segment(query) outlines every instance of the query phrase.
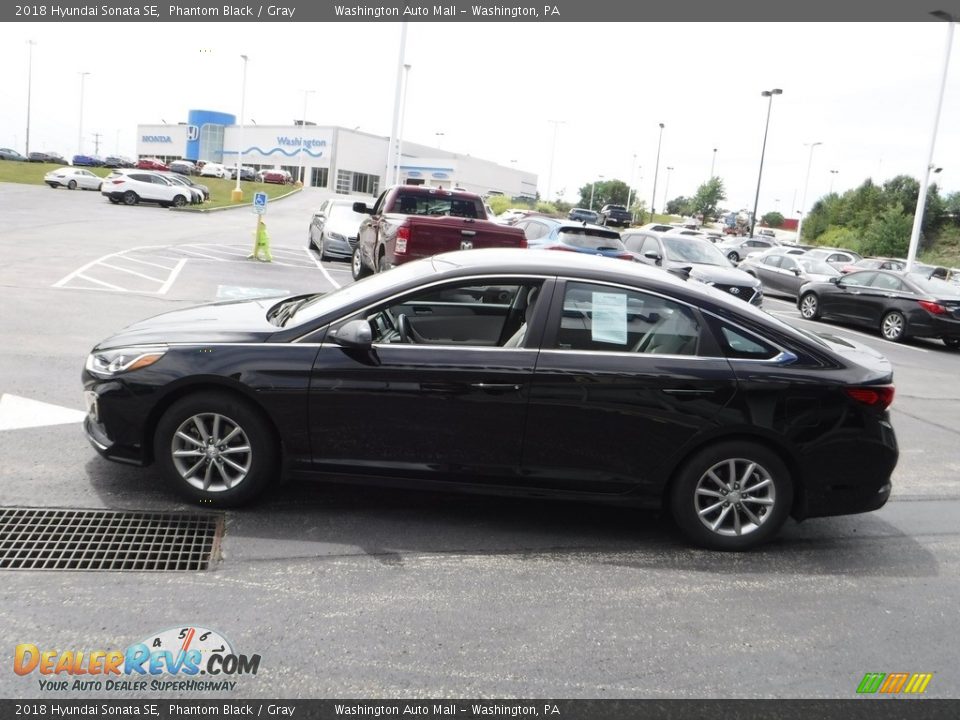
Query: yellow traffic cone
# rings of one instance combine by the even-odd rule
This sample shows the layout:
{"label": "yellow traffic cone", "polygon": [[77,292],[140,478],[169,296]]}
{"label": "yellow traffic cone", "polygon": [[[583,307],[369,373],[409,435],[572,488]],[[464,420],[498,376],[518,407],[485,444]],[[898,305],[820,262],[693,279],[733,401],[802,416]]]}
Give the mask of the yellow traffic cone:
{"label": "yellow traffic cone", "polygon": [[248,257],[248,259],[257,259],[266,262],[271,262],[272,258],[269,246],[269,238],[262,216],[258,216],[258,222],[255,234],[255,242],[253,252]]}

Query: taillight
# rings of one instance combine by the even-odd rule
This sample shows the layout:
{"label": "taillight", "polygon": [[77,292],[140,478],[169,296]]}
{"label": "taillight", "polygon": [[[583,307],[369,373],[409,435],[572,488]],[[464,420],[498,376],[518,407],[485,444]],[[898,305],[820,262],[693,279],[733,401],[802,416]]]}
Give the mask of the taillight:
{"label": "taillight", "polygon": [[579,252],[573,248],[560,245],[550,245],[552,246],[547,246],[541,249],[550,250],[555,250],[573,252]]}
{"label": "taillight", "polygon": [[948,311],[944,306],[934,302],[922,300],[918,300],[918,304],[933,315],[939,315],[946,314]]}
{"label": "taillight", "polygon": [[121,184],[125,181],[122,179],[115,179],[117,180],[113,180],[112,179],[111,184],[117,185],[115,184]]}
{"label": "taillight", "polygon": [[632,254],[626,253],[621,253],[616,256],[617,258],[626,260],[631,262],[635,260],[635,258]]}
{"label": "taillight", "polygon": [[895,391],[893,385],[885,386],[868,386],[848,387],[844,389],[848,396],[860,403],[882,410],[884,410],[890,406],[894,398]]}
{"label": "taillight", "polygon": [[395,248],[395,254],[405,254],[407,250],[407,244],[410,238],[410,227],[402,226],[397,230]]}
{"label": "taillight", "polygon": [[528,246],[527,241],[525,236],[522,236],[520,240],[519,245],[518,247],[521,248],[526,249]]}

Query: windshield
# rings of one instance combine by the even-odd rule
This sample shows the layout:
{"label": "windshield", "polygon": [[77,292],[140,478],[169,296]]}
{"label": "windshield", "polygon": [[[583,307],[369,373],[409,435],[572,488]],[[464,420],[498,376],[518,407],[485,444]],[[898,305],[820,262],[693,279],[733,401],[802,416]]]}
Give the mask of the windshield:
{"label": "windshield", "polygon": [[408,263],[397,266],[386,273],[378,273],[325,294],[314,297],[298,308],[285,325],[291,327],[318,318],[359,301],[368,296],[378,296],[389,291],[392,286],[399,286],[414,278],[423,277],[434,273],[434,266],[431,258]]}
{"label": "windshield", "polygon": [[667,257],[670,261],[715,265],[729,268],[730,263],[722,252],[707,241],[695,238],[679,238],[663,237],[662,240]]}
{"label": "windshield", "polygon": [[575,229],[563,229],[557,236],[558,241],[572,246],[594,250],[612,250],[625,251],[626,249],[616,233],[603,233],[586,229],[579,231]]}
{"label": "windshield", "polygon": [[825,262],[816,258],[795,258],[796,262],[801,266],[804,271],[810,274],[816,274],[834,276],[841,275],[837,269]]}
{"label": "windshield", "polygon": [[330,207],[329,216],[330,220],[334,220],[348,222],[353,222],[359,225],[367,216],[366,214],[353,212],[352,204],[335,204]]}

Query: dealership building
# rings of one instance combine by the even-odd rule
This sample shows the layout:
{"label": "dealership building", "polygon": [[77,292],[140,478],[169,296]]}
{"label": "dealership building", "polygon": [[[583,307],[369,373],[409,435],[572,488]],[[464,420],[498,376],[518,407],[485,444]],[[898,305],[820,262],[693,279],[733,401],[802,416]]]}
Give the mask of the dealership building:
{"label": "dealership building", "polygon": [[[234,115],[206,110],[190,110],[187,123],[139,125],[137,133],[137,157],[154,157],[167,161],[178,159],[199,160],[236,166],[239,151],[241,164],[257,170],[279,168],[298,178],[302,166],[304,186],[325,189],[333,193],[378,195],[381,189],[392,182],[396,161],[387,162],[388,138],[342,127],[307,124],[287,126],[249,124],[239,127]],[[538,176],[487,160],[403,141],[399,172],[400,183],[452,188],[457,186],[479,194],[500,194],[510,197],[535,198]]]}

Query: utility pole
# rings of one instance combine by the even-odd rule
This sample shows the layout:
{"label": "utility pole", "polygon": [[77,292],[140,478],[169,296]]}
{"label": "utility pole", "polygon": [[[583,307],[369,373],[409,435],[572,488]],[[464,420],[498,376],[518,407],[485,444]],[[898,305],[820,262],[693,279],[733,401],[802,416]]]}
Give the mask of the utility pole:
{"label": "utility pole", "polygon": [[99,157],[99,151],[100,139],[103,135],[100,133],[92,133],[95,140],[95,148],[94,155]]}

